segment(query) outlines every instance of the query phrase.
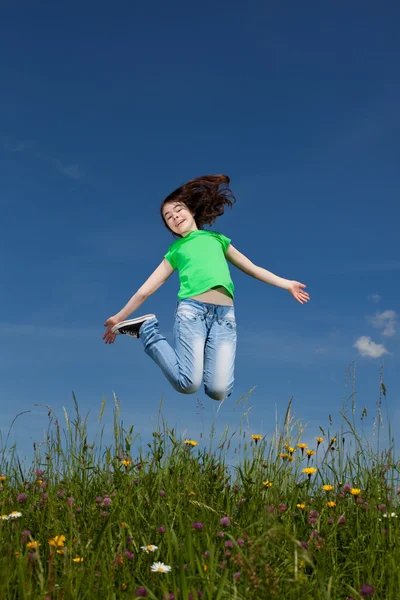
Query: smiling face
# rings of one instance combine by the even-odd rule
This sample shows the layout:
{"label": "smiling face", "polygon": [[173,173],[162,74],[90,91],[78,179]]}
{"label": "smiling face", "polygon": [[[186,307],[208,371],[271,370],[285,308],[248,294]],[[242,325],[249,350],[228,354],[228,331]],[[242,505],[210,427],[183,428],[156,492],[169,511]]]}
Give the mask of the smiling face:
{"label": "smiling face", "polygon": [[170,230],[176,234],[183,237],[192,231],[197,230],[198,228],[194,219],[194,212],[193,214],[183,202],[169,202],[163,205],[162,213],[164,220]]}

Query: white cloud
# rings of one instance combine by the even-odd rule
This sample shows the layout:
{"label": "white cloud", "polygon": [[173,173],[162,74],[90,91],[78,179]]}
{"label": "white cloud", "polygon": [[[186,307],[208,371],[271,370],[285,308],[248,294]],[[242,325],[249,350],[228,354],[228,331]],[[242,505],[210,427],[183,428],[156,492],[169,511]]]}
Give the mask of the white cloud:
{"label": "white cloud", "polygon": [[368,296],[368,299],[372,301],[373,303],[377,303],[381,300],[381,296],[379,294],[375,293]]}
{"label": "white cloud", "polygon": [[396,333],[397,315],[395,311],[391,310],[387,310],[382,312],[378,312],[373,316],[367,317],[368,321],[375,327],[382,330],[382,335],[389,337],[394,335]]}
{"label": "white cloud", "polygon": [[383,344],[378,344],[372,341],[369,336],[362,336],[355,342],[354,346],[360,353],[363,357],[378,358],[383,355],[388,353],[388,351]]}

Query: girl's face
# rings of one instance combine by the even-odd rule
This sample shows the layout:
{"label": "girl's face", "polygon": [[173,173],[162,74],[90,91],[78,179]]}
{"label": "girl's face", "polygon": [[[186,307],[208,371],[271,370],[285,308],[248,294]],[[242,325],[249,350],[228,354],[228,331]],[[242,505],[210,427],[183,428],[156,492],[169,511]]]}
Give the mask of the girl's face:
{"label": "girl's face", "polygon": [[190,232],[198,229],[198,228],[194,219],[194,213],[191,212],[186,205],[181,202],[167,202],[163,208],[163,217],[169,229],[174,233],[183,237]]}

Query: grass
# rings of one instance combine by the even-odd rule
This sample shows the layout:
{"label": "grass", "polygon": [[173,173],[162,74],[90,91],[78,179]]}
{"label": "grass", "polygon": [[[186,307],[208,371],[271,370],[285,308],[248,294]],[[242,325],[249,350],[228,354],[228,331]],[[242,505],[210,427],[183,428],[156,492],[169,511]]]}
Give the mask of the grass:
{"label": "grass", "polygon": [[[213,431],[209,447],[201,447],[196,440],[181,440],[160,415],[159,424],[145,447],[134,451],[133,427],[123,428],[117,397],[114,406],[114,434],[112,446],[103,445],[103,402],[99,417],[99,432],[94,441],[88,440],[88,415],[81,417],[76,399],[73,416],[65,413],[62,427],[50,408],[46,441],[36,446],[33,464],[24,471],[14,448],[7,449],[7,440],[0,451],[0,499],[3,518],[0,524],[0,599],[109,599],[145,597],[155,600],[174,599],[245,600],[268,599],[297,600],[394,599],[400,597],[400,558],[397,490],[399,466],[394,456],[393,439],[388,449],[380,449],[381,409],[386,393],[383,381],[371,438],[357,431],[354,423],[365,420],[365,411],[357,415],[353,389],[343,410],[340,430],[320,427],[318,431],[307,432],[308,446],[303,448],[305,433],[301,424],[293,419],[290,402],[283,423],[267,438],[243,427],[243,418],[238,429],[239,441],[233,449],[234,436],[227,429],[213,448]],[[151,570],[157,561],[172,568],[167,572]],[[234,450],[235,464],[227,460]],[[242,401],[245,411],[248,397]]]}

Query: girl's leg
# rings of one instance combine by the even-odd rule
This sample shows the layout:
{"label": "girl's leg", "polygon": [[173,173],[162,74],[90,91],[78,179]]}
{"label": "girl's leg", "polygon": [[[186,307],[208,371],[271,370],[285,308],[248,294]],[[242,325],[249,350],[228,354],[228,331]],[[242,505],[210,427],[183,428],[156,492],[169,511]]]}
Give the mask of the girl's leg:
{"label": "girl's leg", "polygon": [[147,320],[140,329],[139,336],[144,346],[145,351],[161,369],[175,390],[187,394],[196,392],[200,386],[203,372],[204,354],[204,348],[206,333],[204,321],[201,309],[182,300],[178,306],[175,317],[174,330],[175,351],[160,332],[157,318]]}
{"label": "girl's leg", "polygon": [[214,400],[222,400],[227,397],[232,393],[234,382],[234,371],[236,351],[236,327],[235,316],[233,307],[217,306],[211,323],[208,336],[205,347],[204,374],[204,385],[205,393]]}

